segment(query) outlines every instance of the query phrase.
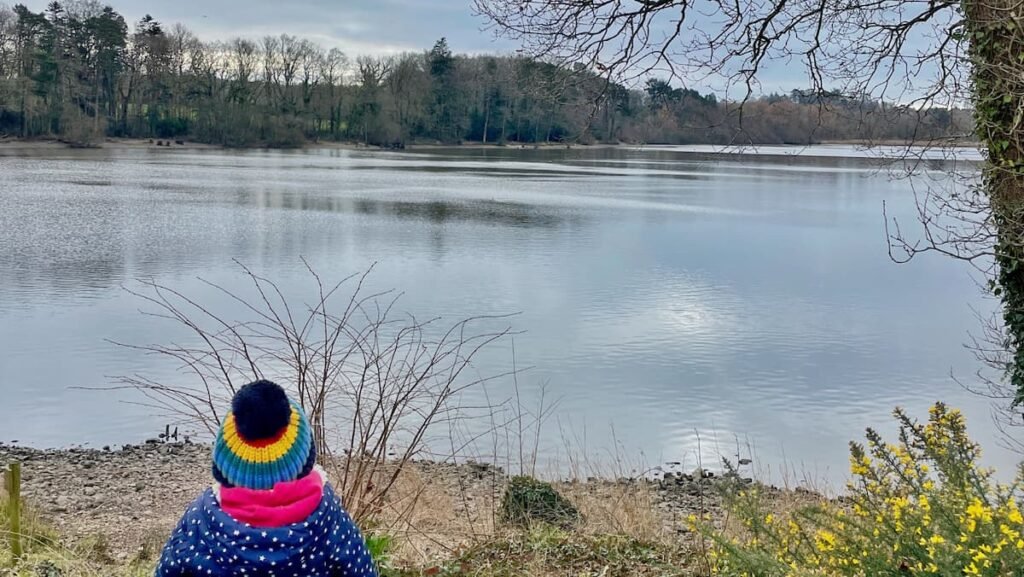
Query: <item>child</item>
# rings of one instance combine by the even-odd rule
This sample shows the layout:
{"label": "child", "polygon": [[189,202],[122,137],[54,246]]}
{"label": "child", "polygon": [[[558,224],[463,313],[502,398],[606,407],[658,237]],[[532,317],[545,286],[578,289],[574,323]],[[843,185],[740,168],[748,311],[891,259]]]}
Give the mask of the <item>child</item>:
{"label": "child", "polygon": [[225,418],[213,448],[213,476],[217,482],[189,507],[165,547],[155,574],[161,577],[376,577],[376,571],[360,532],[339,503],[322,469],[316,466],[316,448],[303,410],[288,398],[283,388],[264,379],[245,386],[235,394],[230,413]]}

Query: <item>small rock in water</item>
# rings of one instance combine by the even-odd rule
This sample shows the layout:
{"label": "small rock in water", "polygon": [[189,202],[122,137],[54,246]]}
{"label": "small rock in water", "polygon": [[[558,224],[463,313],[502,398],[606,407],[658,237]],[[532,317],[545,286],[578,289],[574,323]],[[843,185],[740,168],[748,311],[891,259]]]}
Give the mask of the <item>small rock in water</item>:
{"label": "small rock in water", "polygon": [[738,464],[742,466],[748,465],[752,464],[752,460],[748,458],[743,458],[738,461]]}

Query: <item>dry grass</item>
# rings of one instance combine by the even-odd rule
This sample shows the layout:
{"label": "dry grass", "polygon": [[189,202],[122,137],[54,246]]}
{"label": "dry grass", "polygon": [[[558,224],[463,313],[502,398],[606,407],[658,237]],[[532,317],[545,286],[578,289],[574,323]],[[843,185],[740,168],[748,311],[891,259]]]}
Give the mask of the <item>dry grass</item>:
{"label": "dry grass", "polygon": [[644,482],[627,483],[598,481],[587,483],[564,483],[556,486],[579,510],[583,518],[579,531],[586,535],[621,535],[642,541],[662,543],[670,541],[673,536],[665,529],[668,522],[667,515],[659,507],[658,498],[651,484]]}
{"label": "dry grass", "polygon": [[420,572],[397,572],[406,575],[424,574],[445,576],[464,575],[476,575],[482,577],[507,577],[527,575],[540,577],[574,575],[596,575],[607,577],[662,576],[694,576],[694,558],[689,547],[651,543],[622,536],[591,536],[545,527],[539,527],[531,530],[510,533],[468,549],[456,559]]}
{"label": "dry grass", "polygon": [[383,509],[373,529],[397,537],[395,560],[402,564],[420,565],[451,557],[471,545],[493,538],[497,531],[496,513],[505,485],[504,475],[492,468],[435,464],[419,464],[414,467],[404,467],[389,493]]}
{"label": "dry grass", "polygon": [[[56,533],[43,521],[34,509],[23,504],[21,510],[21,518],[20,539],[26,554],[35,551],[52,549],[56,546],[58,541]],[[10,521],[8,517],[9,503],[9,498],[5,490],[0,489],[0,556],[5,555],[9,558],[11,554],[11,542]]]}
{"label": "dry grass", "polygon": [[8,506],[8,495],[0,490],[0,577],[105,577],[139,577],[152,574],[152,565],[145,560],[133,559],[129,564],[117,565],[110,556],[110,550],[106,538],[101,535],[81,537],[72,547],[62,541],[52,527],[31,507],[22,504],[21,527],[21,540],[24,550],[22,558],[16,562],[12,555],[10,543],[10,521],[7,516]]}
{"label": "dry grass", "polygon": [[[447,562],[486,548],[491,555],[497,548],[513,556],[513,550],[522,549],[529,540],[522,531],[504,526],[499,519],[499,511],[507,480],[502,472],[492,467],[465,465],[418,464],[404,469],[392,489],[379,518],[368,530],[395,537],[392,561],[396,567],[426,567]],[[677,534],[672,534],[668,515],[659,505],[659,498],[653,485],[647,482],[628,483],[608,481],[558,483],[554,485],[581,511],[582,521],[571,534],[571,539],[581,542],[617,538],[651,547],[673,549],[684,545]],[[535,550],[530,563],[543,565],[543,560]]]}

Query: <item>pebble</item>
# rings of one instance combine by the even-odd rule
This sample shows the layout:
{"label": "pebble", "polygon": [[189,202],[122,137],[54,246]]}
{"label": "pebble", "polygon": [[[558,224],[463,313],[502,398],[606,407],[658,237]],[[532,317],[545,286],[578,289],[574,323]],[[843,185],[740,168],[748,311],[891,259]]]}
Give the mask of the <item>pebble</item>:
{"label": "pebble", "polygon": [[63,512],[67,512],[70,506],[70,500],[67,496],[61,495],[56,498],[54,504],[53,510],[59,513]]}

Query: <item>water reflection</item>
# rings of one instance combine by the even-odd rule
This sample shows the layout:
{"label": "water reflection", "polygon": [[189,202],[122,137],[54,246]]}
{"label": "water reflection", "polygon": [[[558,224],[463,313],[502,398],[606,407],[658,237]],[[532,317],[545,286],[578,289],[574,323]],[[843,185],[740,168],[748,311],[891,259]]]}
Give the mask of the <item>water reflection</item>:
{"label": "water reflection", "polygon": [[[443,224],[449,221],[469,221],[495,225],[527,228],[559,226],[567,217],[556,213],[547,212],[542,209],[519,204],[496,202],[479,202],[468,204],[459,204],[437,201],[423,203],[398,201],[386,202],[361,199],[354,202],[356,212],[371,215],[391,215],[402,219],[425,220],[438,224]],[[579,224],[579,218],[573,219]]]}

